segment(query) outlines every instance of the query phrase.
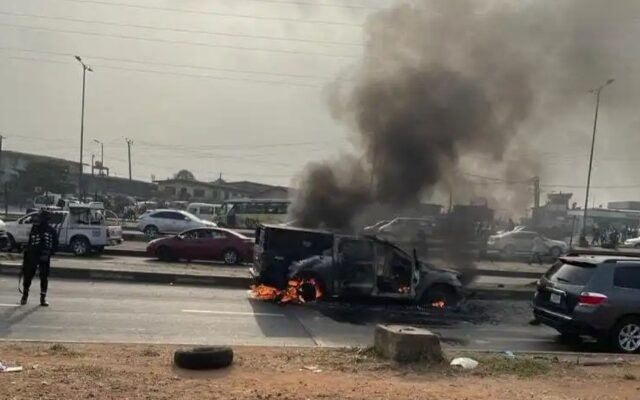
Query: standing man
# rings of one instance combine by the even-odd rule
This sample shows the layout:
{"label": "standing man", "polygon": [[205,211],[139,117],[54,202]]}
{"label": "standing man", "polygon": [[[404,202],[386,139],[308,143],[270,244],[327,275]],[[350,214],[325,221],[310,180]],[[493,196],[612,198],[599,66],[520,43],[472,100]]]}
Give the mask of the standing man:
{"label": "standing man", "polygon": [[46,300],[51,257],[57,249],[58,245],[58,234],[56,230],[48,224],[51,216],[48,211],[42,210],[31,230],[23,261],[23,273],[24,277],[22,297],[20,302],[21,306],[27,303],[30,287],[36,271],[39,267],[39,274],[41,291],[40,298],[40,305],[44,307],[49,305]]}
{"label": "standing man", "polygon": [[547,254],[548,249],[543,238],[538,234],[533,240],[533,244],[531,257],[528,264],[530,264],[534,261],[538,261],[539,265],[543,265],[542,256]]}

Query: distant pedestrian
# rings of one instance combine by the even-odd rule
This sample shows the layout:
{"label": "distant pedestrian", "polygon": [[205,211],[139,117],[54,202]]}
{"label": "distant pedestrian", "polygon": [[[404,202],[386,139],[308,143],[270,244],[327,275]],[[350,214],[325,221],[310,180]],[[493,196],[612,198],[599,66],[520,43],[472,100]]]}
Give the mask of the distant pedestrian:
{"label": "distant pedestrian", "polygon": [[39,269],[39,274],[41,291],[40,296],[40,305],[45,307],[49,305],[46,300],[51,257],[57,249],[58,245],[58,234],[56,230],[49,225],[50,217],[50,213],[44,210],[37,215],[37,221],[32,227],[24,255],[22,271],[23,277],[23,284],[22,297],[20,303],[22,305],[27,304],[31,284],[37,269]]}
{"label": "distant pedestrian", "polygon": [[533,243],[531,255],[529,262],[530,265],[536,260],[540,265],[543,265],[542,257],[547,254],[548,250],[547,246],[543,238],[539,235],[534,238]]}
{"label": "distant pedestrian", "polygon": [[507,230],[509,231],[513,231],[515,228],[515,224],[514,222],[510,217],[507,224]]}

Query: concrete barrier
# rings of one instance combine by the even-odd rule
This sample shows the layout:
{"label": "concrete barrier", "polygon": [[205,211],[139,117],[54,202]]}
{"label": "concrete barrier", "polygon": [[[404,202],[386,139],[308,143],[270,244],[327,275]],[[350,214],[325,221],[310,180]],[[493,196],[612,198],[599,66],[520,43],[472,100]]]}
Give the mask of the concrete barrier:
{"label": "concrete barrier", "polygon": [[438,336],[428,330],[409,326],[395,325],[377,325],[375,329],[374,340],[374,345],[376,352],[385,358],[399,362],[423,362],[432,364],[441,363],[444,359]]}

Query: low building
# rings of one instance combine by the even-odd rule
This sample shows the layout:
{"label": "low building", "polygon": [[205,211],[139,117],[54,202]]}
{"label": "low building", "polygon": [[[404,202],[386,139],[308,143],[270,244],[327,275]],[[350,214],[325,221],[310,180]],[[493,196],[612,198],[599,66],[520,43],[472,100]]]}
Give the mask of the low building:
{"label": "low building", "polygon": [[67,168],[69,175],[77,177],[79,170],[79,163],[59,158],[7,150],[3,150],[0,157],[0,183],[10,182],[16,179],[26,170],[29,165],[34,163],[53,164]]}
{"label": "low building", "polygon": [[221,184],[204,182],[193,180],[171,179],[156,181],[159,195],[169,200],[182,200],[203,202],[210,203],[221,203],[226,200],[236,198],[248,197],[251,192]]}

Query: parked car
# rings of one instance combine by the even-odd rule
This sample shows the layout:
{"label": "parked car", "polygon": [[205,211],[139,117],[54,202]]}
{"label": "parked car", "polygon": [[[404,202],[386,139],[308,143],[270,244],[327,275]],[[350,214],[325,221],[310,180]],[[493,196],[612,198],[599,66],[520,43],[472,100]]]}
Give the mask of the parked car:
{"label": "parked car", "polygon": [[[67,210],[61,211],[51,211],[51,219],[50,223],[59,232],[59,245],[62,250],[69,250],[78,256],[88,255],[92,252],[101,253],[106,246],[112,246],[122,243],[122,228],[117,222],[110,226],[106,218],[107,212],[100,203],[92,203],[90,204],[69,204]],[[27,244],[30,232],[39,212],[33,212],[15,221],[6,223],[7,234],[10,248],[18,249]]]}
{"label": "parked car", "polygon": [[432,235],[436,225],[434,220],[422,218],[416,218],[398,217],[379,227],[376,232],[366,232],[369,234],[374,234],[379,237],[386,239],[393,242],[406,243],[414,242],[417,240],[426,240],[427,236]]}
{"label": "parked car", "polygon": [[624,241],[623,247],[640,248],[640,237],[635,237],[637,238],[631,238]]}
{"label": "parked car", "polygon": [[547,238],[535,232],[522,230],[518,231],[511,231],[496,235],[490,236],[487,241],[487,253],[499,253],[508,258],[518,255],[526,255],[531,254],[533,246],[533,242],[536,237],[541,237],[548,249],[548,255],[555,259],[568,251],[569,247],[566,242]]}
{"label": "parked car", "polygon": [[588,335],[608,344],[615,350],[626,353],[640,353],[640,258],[634,257],[602,256],[572,256],[560,258],[539,281],[534,299],[534,316],[542,323],[552,327],[566,337],[576,337],[582,335]]}
{"label": "parked car", "polygon": [[192,260],[210,260],[223,261],[230,266],[244,262],[250,262],[253,258],[253,240],[238,233],[224,228],[196,228],[171,237],[156,239],[150,242],[147,247],[147,254],[165,261],[177,261],[181,259]]}
{"label": "parked car", "polygon": [[155,237],[161,234],[177,234],[190,229],[208,227],[215,227],[216,225],[209,221],[205,221],[192,214],[181,210],[163,209],[144,212],[139,220],[137,227],[139,231],[143,232],[149,237]]}
{"label": "parked car", "polygon": [[343,297],[368,296],[401,300],[408,300],[420,305],[444,305],[455,306],[462,297],[461,289],[462,285],[456,272],[439,269],[421,261],[389,242],[372,237],[362,237],[339,235],[324,231],[309,230],[279,226],[260,226],[257,230],[254,254],[254,266],[249,270],[257,283],[274,287],[280,290],[287,288],[289,280],[313,280],[323,297]]}

